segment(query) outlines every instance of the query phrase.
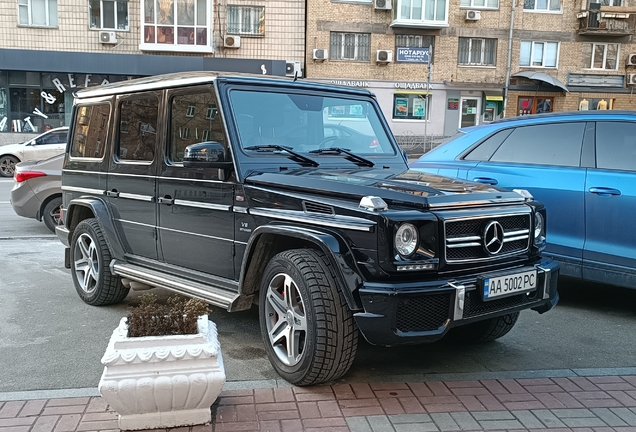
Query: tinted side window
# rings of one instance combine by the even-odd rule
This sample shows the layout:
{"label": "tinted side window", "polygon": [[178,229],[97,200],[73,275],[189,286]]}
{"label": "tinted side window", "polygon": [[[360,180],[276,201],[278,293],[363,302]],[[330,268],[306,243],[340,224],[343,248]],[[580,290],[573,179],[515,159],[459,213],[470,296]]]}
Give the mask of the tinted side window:
{"label": "tinted side window", "polygon": [[81,106],[77,108],[74,126],[73,140],[71,144],[71,157],[77,157],[97,158],[100,159],[104,156],[110,111],[110,104],[105,104]]}
{"label": "tinted side window", "polygon": [[120,121],[118,135],[119,141],[118,156],[120,160],[147,161],[152,161],[154,158],[156,144],[158,116],[158,98],[153,95],[130,99],[125,100],[120,103]]}
{"label": "tinted side window", "polygon": [[620,122],[597,122],[596,127],[596,153],[597,167],[603,169],[611,169],[631,171],[636,171],[636,123]]}
{"label": "tinted side window", "polygon": [[576,167],[580,166],[582,143],[585,127],[585,122],[562,123],[537,125],[519,127],[514,130],[494,154],[490,161],[530,164],[549,165]]}
{"label": "tinted side window", "polygon": [[168,155],[171,162],[182,162],[185,148],[189,145],[201,142],[214,141],[225,146],[225,134],[218,110],[215,96],[212,90],[205,88],[191,94],[180,94],[173,97],[171,103],[171,129]]}
{"label": "tinted side window", "polygon": [[513,129],[508,129],[506,130],[500,131],[488,138],[471,151],[469,154],[464,157],[465,160],[476,161],[486,161],[490,159],[493,154],[511,133]]}

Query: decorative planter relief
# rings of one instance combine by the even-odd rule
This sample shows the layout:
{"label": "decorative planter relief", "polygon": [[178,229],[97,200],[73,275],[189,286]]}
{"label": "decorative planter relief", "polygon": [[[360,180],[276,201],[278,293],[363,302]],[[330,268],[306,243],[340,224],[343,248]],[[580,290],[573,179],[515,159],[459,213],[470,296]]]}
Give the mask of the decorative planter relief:
{"label": "decorative planter relief", "polygon": [[119,415],[119,428],[125,430],[153,429],[211,423],[210,407],[219,395],[226,380],[223,362],[215,324],[205,314],[198,318],[198,333],[189,335],[154,336],[129,338],[126,317],[122,319],[112,335],[102,361],[105,367],[98,387],[102,396]]}

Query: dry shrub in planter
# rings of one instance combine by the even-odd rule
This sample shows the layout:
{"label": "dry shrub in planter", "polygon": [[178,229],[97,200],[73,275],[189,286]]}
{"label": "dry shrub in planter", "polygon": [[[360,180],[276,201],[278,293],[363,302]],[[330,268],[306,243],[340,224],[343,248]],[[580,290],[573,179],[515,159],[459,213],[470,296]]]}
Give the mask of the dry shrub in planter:
{"label": "dry shrub in planter", "polygon": [[160,336],[194,334],[198,333],[197,322],[199,316],[208,314],[208,306],[204,301],[196,299],[187,299],[177,296],[173,296],[168,299],[166,305],[158,304],[156,295],[149,293],[145,293],[139,297],[141,302],[138,306],[129,308],[129,313],[127,317],[128,331],[128,337]]}

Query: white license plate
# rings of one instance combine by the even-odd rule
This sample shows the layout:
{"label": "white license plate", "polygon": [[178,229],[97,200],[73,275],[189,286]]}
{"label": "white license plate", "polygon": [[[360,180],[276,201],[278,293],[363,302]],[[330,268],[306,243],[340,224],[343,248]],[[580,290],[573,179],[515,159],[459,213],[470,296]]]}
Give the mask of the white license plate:
{"label": "white license plate", "polygon": [[536,270],[529,271],[523,272],[503,276],[486,278],[483,279],[483,300],[489,300],[535,290],[538,283]]}

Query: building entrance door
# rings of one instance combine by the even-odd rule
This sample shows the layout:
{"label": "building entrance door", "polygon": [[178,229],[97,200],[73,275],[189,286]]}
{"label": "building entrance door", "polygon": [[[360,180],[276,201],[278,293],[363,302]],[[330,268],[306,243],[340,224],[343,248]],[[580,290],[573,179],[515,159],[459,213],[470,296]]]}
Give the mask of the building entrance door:
{"label": "building entrance door", "polygon": [[480,99],[471,97],[461,97],[461,112],[459,128],[473,126],[479,124],[480,103]]}

